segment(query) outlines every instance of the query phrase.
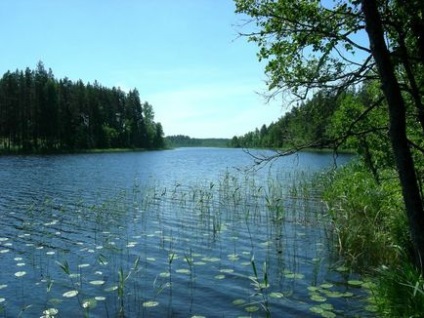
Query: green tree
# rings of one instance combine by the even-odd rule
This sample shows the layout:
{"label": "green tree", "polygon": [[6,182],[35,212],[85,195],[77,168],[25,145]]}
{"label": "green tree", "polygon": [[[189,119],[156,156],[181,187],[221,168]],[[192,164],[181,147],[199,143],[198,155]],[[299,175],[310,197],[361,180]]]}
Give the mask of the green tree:
{"label": "green tree", "polygon": [[[376,80],[381,83],[390,128],[389,135],[392,152],[402,187],[402,191],[414,250],[416,265],[423,269],[424,247],[424,220],[423,199],[420,193],[417,157],[422,156],[422,134],[424,129],[421,103],[423,99],[424,40],[423,36],[424,6],[422,1],[365,0],[327,1],[305,0],[300,1],[280,0],[235,0],[237,12],[247,14],[256,24],[255,29],[245,35],[259,46],[259,59],[267,61],[266,72],[269,78],[268,85],[275,94],[287,89],[294,95],[302,99],[319,89],[329,89],[340,92],[365,81]],[[421,132],[421,140],[414,140],[410,130],[416,131],[413,122],[419,122],[423,128]],[[357,123],[367,114],[358,119]]]}

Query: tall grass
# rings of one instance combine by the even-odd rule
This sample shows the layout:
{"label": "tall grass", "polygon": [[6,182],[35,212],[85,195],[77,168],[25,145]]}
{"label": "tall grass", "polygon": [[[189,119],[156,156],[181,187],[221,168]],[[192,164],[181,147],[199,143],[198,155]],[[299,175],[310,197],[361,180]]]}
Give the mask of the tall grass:
{"label": "tall grass", "polygon": [[332,221],[334,238],[339,253],[350,266],[369,275],[375,283],[372,289],[372,299],[381,317],[424,317],[424,282],[423,273],[414,266],[410,259],[411,243],[399,184],[394,171],[383,171],[381,181],[377,182],[367,170],[359,163],[355,163],[320,178],[324,191],[324,198]]}
{"label": "tall grass", "polygon": [[323,198],[327,205],[328,211],[332,221],[333,231],[338,251],[349,265],[363,271],[371,270],[376,267],[383,264],[389,264],[398,259],[398,247],[407,248],[409,242],[406,219],[402,203],[401,192],[398,182],[392,177],[394,172],[387,172],[381,183],[377,183],[369,172],[359,163],[346,166],[327,175],[327,178],[321,178],[324,191]]}

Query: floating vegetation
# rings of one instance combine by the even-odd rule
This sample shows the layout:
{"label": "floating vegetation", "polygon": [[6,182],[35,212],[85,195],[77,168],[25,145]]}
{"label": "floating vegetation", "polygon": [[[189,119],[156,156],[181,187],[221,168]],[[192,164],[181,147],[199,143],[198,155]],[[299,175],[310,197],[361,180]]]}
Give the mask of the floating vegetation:
{"label": "floating vegetation", "polygon": [[17,277],[22,277],[26,275],[27,273],[24,271],[17,271],[19,272],[15,272],[14,275]]}
{"label": "floating vegetation", "polygon": [[159,305],[159,302],[155,301],[145,301],[147,302],[143,302],[142,305],[144,307],[148,308],[155,307]]}
{"label": "floating vegetation", "polygon": [[59,310],[55,308],[49,308],[43,311],[43,316],[39,317],[42,318],[54,318],[57,314],[58,316]]}
{"label": "floating vegetation", "polygon": [[101,280],[96,280],[88,282],[93,285],[104,285],[105,283],[105,281]]}
{"label": "floating vegetation", "polygon": [[97,305],[97,300],[94,298],[90,299],[88,299],[83,301],[82,303],[82,307],[85,309],[92,309],[96,307]]}
{"label": "floating vegetation", "polygon": [[260,307],[256,306],[247,306],[246,308],[245,306],[245,311],[249,313],[251,313],[259,311]]}
{"label": "floating vegetation", "polygon": [[300,279],[298,280],[304,279],[305,275],[301,273],[295,273],[288,270],[284,270],[283,273],[284,273],[284,277],[290,279]]}
{"label": "floating vegetation", "polygon": [[72,290],[67,292],[66,292],[61,295],[66,298],[71,298],[77,296],[79,292],[76,290]]}
{"label": "floating vegetation", "polygon": [[226,279],[225,278],[226,276],[222,274],[218,275],[217,274],[214,278],[218,280]]}
{"label": "floating vegetation", "polygon": [[244,305],[246,302],[244,299],[236,299],[232,301],[232,304],[238,306]]}

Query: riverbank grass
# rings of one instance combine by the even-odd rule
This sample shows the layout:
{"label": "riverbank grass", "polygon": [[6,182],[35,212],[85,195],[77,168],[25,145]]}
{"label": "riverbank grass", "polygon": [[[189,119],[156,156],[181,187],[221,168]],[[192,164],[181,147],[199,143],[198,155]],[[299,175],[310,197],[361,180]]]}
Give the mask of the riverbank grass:
{"label": "riverbank grass", "polygon": [[359,163],[354,163],[337,170],[320,178],[324,191],[323,197],[326,203],[333,226],[332,232],[339,253],[349,267],[361,272],[370,277],[372,284],[371,302],[375,305],[380,316],[385,317],[424,317],[424,284],[423,273],[415,268],[410,258],[411,244],[400,188],[397,179],[393,177],[395,171],[384,171],[379,182]]}

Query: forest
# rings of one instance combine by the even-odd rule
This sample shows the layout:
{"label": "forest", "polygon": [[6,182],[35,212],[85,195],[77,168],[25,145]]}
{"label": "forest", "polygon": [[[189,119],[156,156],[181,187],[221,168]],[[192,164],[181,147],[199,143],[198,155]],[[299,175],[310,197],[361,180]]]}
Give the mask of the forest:
{"label": "forest", "polygon": [[0,80],[0,153],[30,153],[70,151],[79,151],[97,149],[120,148],[134,148],[155,149],[164,147],[164,134],[162,125],[154,121],[154,109],[148,102],[141,102],[139,92],[135,89],[125,92],[119,88],[114,87],[110,89],[102,86],[96,81],[92,84],[86,84],[81,80],[74,82],[66,78],[56,80],[51,69],[47,70],[41,60],[37,65],[35,70],[28,69],[5,73]]}
{"label": "forest", "polygon": [[230,139],[220,138],[194,138],[184,135],[173,135],[169,136],[166,136],[165,140],[167,146],[172,148],[177,147],[228,147],[230,144]]}

